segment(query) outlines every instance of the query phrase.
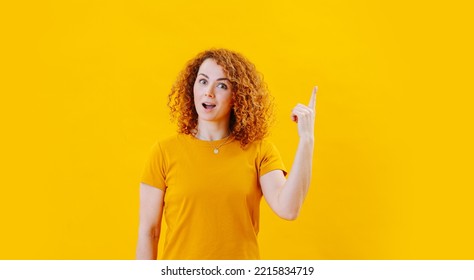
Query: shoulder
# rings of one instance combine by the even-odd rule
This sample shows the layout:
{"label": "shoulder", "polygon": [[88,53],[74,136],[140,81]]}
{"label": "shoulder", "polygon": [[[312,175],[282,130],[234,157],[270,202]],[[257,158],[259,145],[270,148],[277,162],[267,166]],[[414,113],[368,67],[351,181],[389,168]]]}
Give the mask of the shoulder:
{"label": "shoulder", "polygon": [[262,155],[275,152],[277,149],[273,142],[270,140],[266,138],[263,139],[254,141],[247,146],[246,149],[247,150],[255,151],[257,154]]}
{"label": "shoulder", "polygon": [[153,150],[159,153],[166,155],[180,154],[186,151],[191,148],[192,144],[192,140],[191,136],[184,134],[178,133],[173,135],[164,137],[156,140],[153,146]]}
{"label": "shoulder", "polygon": [[156,139],[153,145],[154,147],[158,147],[166,149],[180,144],[180,142],[183,142],[185,137],[187,137],[187,135],[179,134],[175,134],[170,136],[170,135],[160,138]]}
{"label": "shoulder", "polygon": [[276,147],[273,142],[266,138],[263,139],[258,141],[256,141],[259,147],[260,151],[276,150]]}
{"label": "shoulder", "polygon": [[259,141],[255,141],[254,144],[258,147],[258,151],[256,159],[257,161],[256,163],[259,169],[259,174],[262,175],[267,173],[270,171],[278,169],[283,171],[286,175],[285,167],[280,154],[278,150],[274,144],[271,140],[265,138],[265,139]]}
{"label": "shoulder", "polygon": [[172,135],[169,135],[162,138],[160,138],[156,140],[156,144],[158,144],[161,146],[166,146],[173,145],[177,143],[179,138],[180,138],[180,134],[176,134]]}

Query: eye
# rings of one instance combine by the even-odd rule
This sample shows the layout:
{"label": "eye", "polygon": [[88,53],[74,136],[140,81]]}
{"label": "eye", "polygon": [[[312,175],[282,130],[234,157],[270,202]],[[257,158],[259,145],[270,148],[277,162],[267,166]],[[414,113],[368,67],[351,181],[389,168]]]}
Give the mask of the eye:
{"label": "eye", "polygon": [[228,89],[228,86],[227,85],[223,83],[219,83],[218,86],[220,88],[224,89],[224,90]]}
{"label": "eye", "polygon": [[203,85],[207,84],[207,80],[203,79],[201,79],[197,81],[201,84],[205,84]]}

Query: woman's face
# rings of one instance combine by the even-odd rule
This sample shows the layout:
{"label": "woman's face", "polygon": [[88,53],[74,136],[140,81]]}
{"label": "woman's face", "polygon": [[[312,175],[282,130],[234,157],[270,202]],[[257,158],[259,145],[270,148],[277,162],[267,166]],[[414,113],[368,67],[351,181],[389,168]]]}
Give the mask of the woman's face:
{"label": "woman's face", "polygon": [[201,65],[198,71],[198,74],[194,83],[194,102],[196,110],[198,114],[198,119],[203,121],[216,122],[229,122],[232,105],[232,91],[231,84],[221,67],[212,59],[206,59]]}

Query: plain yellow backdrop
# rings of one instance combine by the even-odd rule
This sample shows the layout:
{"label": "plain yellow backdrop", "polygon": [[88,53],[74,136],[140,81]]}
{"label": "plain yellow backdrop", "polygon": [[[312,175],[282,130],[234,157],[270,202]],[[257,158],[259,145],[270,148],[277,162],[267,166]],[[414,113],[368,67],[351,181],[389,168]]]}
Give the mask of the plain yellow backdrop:
{"label": "plain yellow backdrop", "polygon": [[286,222],[276,217],[262,200],[260,243],[262,259],[474,259],[473,105],[473,9],[469,1],[322,1],[56,1],[5,1],[0,5],[1,57],[0,94],[1,153],[0,202],[0,259],[134,259],[138,227],[138,187],[140,175],[150,148],[156,139],[172,134],[176,128],[169,120],[166,98],[173,81],[188,59],[208,47],[226,47],[242,53],[255,63],[275,97],[278,117],[270,138],[279,149],[287,166],[291,166],[297,143],[296,125],[290,121],[290,111],[298,102],[307,103],[314,84],[318,86],[315,152],[312,184],[300,217],[296,222]]}

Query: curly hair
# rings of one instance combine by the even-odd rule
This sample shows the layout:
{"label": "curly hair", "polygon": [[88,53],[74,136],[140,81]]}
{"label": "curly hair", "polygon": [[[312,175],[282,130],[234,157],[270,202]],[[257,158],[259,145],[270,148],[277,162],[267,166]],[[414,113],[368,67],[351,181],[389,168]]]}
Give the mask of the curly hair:
{"label": "curly hair", "polygon": [[168,103],[172,120],[177,120],[179,133],[195,135],[198,122],[198,115],[195,107],[193,93],[193,87],[201,64],[207,59],[213,59],[223,70],[232,85],[232,105],[229,128],[234,138],[239,141],[242,148],[255,141],[260,140],[267,136],[269,128],[274,121],[273,110],[273,98],[270,94],[267,86],[263,79],[263,75],[256,70],[255,65],[239,53],[225,49],[211,49],[200,53],[194,58],[187,62],[185,68],[181,71],[172,87],[168,97]]}

